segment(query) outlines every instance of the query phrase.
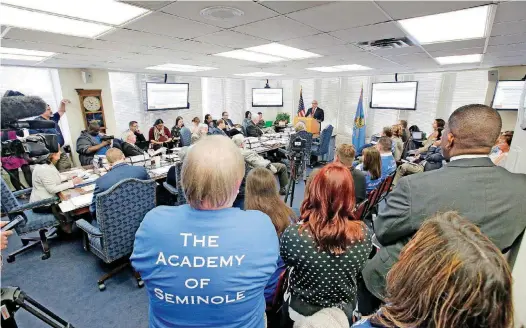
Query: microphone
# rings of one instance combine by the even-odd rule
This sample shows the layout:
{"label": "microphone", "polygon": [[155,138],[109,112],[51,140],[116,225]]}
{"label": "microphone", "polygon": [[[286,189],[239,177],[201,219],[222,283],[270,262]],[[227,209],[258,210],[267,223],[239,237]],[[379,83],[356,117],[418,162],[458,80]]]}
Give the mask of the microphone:
{"label": "microphone", "polygon": [[[1,128],[8,128],[12,124],[19,120],[38,116],[45,112],[47,104],[42,98],[35,96],[14,96],[10,97],[1,97]],[[54,123],[52,127],[42,127],[45,128],[54,128]]]}
{"label": "microphone", "polygon": [[26,121],[20,121],[10,124],[10,127],[14,129],[54,129],[55,127],[55,122],[51,120],[28,120]]}
{"label": "microphone", "polygon": [[27,222],[27,217],[26,219],[25,215],[18,215],[0,230],[3,232],[10,230],[16,226],[19,225],[20,227],[24,227],[25,226]]}

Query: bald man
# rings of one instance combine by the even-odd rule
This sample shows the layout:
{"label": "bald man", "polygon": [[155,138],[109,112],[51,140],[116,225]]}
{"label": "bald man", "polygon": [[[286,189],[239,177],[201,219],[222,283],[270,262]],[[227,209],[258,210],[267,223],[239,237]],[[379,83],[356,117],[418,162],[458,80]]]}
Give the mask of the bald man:
{"label": "bald man", "polygon": [[120,181],[130,178],[135,178],[141,180],[149,180],[150,178],[145,168],[141,166],[132,166],[125,163],[125,157],[122,151],[117,148],[111,148],[106,153],[106,158],[111,167],[110,171],[96,180],[94,193],[93,194],[93,198],[90,207],[90,211],[94,219],[96,216],[96,199],[97,195],[109,189]]}
{"label": "bald man", "polygon": [[[367,289],[359,288],[359,304],[364,305],[363,296],[370,292],[377,298],[385,299],[385,277],[390,268],[398,259],[400,251],[416,232],[424,220],[438,212],[453,210],[474,223],[492,240],[499,249],[506,252],[526,227],[526,174],[515,174],[493,164],[488,155],[500,132],[502,124],[500,114],[492,108],[484,105],[473,104],[460,107],[452,113],[443,132],[441,144],[443,156],[451,162],[441,169],[401,178],[387,199],[385,206],[380,206],[378,215],[374,222],[374,226],[377,240],[382,245],[379,251],[366,265],[362,273]],[[377,309],[364,310],[361,305],[359,311],[364,315]]]}
{"label": "bald man", "polygon": [[307,110],[306,117],[311,117],[315,119],[320,123],[324,121],[324,113],[323,109],[320,108],[319,109],[317,100],[313,100],[311,104],[313,106]]}

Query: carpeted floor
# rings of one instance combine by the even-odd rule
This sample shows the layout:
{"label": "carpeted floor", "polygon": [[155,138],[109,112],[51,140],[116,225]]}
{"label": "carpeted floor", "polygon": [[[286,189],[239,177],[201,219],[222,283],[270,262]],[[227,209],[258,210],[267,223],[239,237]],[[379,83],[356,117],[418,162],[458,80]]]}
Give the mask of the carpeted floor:
{"label": "carpeted floor", "polygon": [[[31,297],[63,318],[77,328],[148,328],[148,301],[145,289],[137,288],[135,280],[130,272],[124,271],[106,282],[107,289],[101,293],[98,289],[97,281],[100,276],[111,269],[94,255],[83,250],[81,238],[79,236],[70,240],[55,239],[50,241],[51,256],[48,260],[42,261],[40,248],[36,248],[17,257],[14,263],[6,263],[4,258],[1,276],[1,286],[18,286]],[[49,327],[21,308],[15,315],[19,328],[40,328]],[[304,182],[296,184],[293,208],[299,208],[304,195]],[[3,252],[5,258],[8,252],[21,246],[20,240],[15,236],[9,239],[9,249]]]}

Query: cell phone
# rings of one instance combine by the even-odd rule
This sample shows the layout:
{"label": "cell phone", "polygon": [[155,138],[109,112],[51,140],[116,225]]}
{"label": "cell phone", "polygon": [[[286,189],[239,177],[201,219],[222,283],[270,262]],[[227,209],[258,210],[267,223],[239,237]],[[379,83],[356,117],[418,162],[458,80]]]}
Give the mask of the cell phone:
{"label": "cell phone", "polygon": [[9,230],[13,228],[21,222],[24,220],[20,220],[16,219],[15,220],[11,220],[8,224],[1,228],[1,231],[4,232]]}

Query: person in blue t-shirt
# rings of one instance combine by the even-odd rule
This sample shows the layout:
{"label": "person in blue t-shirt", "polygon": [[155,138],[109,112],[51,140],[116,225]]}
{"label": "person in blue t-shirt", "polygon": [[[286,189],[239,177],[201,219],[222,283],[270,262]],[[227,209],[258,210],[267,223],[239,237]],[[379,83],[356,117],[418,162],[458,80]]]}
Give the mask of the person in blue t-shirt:
{"label": "person in blue t-shirt", "polygon": [[387,274],[386,303],[375,314],[354,324],[352,328],[366,328],[429,327],[440,328],[467,327],[471,328],[486,327],[513,327],[512,277],[508,263],[501,252],[487,236],[475,225],[452,210],[427,219],[410,242],[402,249],[399,260]]}
{"label": "person in blue t-shirt", "polygon": [[370,147],[363,150],[363,163],[357,166],[356,169],[363,171],[365,173],[366,183],[366,193],[368,194],[378,187],[379,187],[383,180],[382,177],[382,165],[380,153],[376,147]]}
{"label": "person in blue t-shirt", "polygon": [[380,153],[381,159],[381,170],[382,174],[381,175],[382,179],[384,179],[389,175],[395,172],[397,167],[395,159],[393,155],[392,148],[393,143],[390,137],[381,137],[378,141],[376,147]]}
{"label": "person in blue t-shirt", "polygon": [[181,184],[188,204],[176,207],[160,206],[147,213],[136,234],[131,262],[133,266],[141,275],[149,294],[149,328],[172,327],[265,328],[265,304],[264,291],[269,279],[276,269],[276,264],[279,254],[279,244],[276,232],[270,218],[262,212],[250,210],[245,211],[232,207],[245,172],[244,161],[236,146],[227,136],[208,136],[203,138],[188,151],[183,164]]}

